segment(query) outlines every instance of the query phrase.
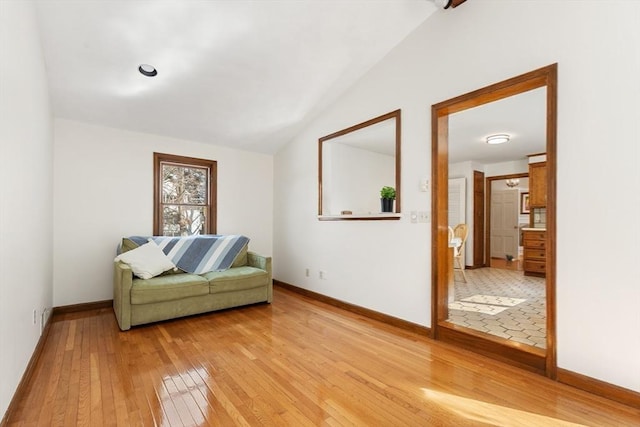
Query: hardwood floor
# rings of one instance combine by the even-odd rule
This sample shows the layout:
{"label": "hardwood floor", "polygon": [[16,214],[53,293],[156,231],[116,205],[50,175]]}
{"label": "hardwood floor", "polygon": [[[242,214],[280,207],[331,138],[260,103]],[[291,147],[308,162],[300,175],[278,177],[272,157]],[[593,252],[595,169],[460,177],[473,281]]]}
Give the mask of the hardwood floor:
{"label": "hardwood floor", "polygon": [[9,426],[74,426],[78,425],[159,426],[353,425],[362,426],[474,426],[497,425],[527,426],[564,425],[623,426],[640,425],[640,410],[598,397],[548,379],[385,324],[355,315],[276,287],[273,303],[251,306],[134,328],[120,333],[110,308],[56,315],[49,336],[25,394],[8,421]]}

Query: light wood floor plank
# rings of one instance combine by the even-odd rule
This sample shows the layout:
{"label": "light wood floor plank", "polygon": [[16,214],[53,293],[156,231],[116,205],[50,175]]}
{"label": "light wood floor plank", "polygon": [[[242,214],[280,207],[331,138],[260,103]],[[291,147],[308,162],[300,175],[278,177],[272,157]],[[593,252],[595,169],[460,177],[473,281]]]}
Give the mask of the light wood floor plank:
{"label": "light wood floor plank", "polygon": [[278,288],[273,303],[240,308],[119,331],[111,310],[103,309],[57,315],[30,383],[7,424],[11,426],[197,426],[471,426],[494,425],[527,426],[640,426],[640,409],[623,405],[404,330],[359,316]]}

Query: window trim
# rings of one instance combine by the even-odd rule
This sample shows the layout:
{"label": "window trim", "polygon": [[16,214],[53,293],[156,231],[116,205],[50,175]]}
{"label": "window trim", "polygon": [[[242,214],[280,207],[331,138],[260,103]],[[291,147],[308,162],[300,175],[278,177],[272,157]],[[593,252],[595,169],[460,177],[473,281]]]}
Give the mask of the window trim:
{"label": "window trim", "polygon": [[166,162],[181,165],[186,167],[190,166],[205,167],[209,169],[209,185],[208,192],[209,198],[208,202],[207,229],[208,234],[217,234],[217,161],[176,155],[154,152],[153,201],[153,235],[158,236],[162,235],[160,228],[162,222],[161,195],[161,164]]}

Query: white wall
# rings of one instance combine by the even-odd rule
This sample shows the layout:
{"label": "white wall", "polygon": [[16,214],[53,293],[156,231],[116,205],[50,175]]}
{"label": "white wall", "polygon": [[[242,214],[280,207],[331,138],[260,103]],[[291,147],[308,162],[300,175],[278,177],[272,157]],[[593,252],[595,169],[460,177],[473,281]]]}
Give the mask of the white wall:
{"label": "white wall", "polygon": [[54,183],[54,306],[112,299],[113,260],[116,248],[122,237],[130,235],[151,235],[153,210],[153,152],[158,152],[216,160],[218,169],[217,230],[218,234],[244,234],[250,238],[250,250],[270,256],[272,252],[273,202],[273,156],[254,153],[194,142],[97,126],[57,118],[54,123],[55,134]]}
{"label": "white wall", "polygon": [[[634,270],[640,242],[640,222],[636,218],[640,206],[638,132],[640,88],[639,32],[640,2],[622,1],[537,1],[474,0],[454,10],[438,11],[366,75],[360,82],[278,154],[275,160],[275,258],[288,261],[277,264],[274,278],[429,327],[431,281],[430,224],[411,224],[407,215],[401,221],[321,222],[315,218],[317,178],[315,142],[318,137],[402,107],[403,212],[430,209],[430,193],[418,192],[419,178],[430,175],[430,105],[555,62],[559,63],[557,211],[557,335],[559,367],[640,392],[640,287]],[[327,280],[303,277],[305,267],[327,271]],[[626,237],[623,251],[619,240],[621,223]]]}
{"label": "white wall", "polygon": [[514,174],[524,173],[528,173],[528,163],[527,159],[488,164],[484,166],[485,178],[505,175]]}
{"label": "white wall", "polygon": [[[51,113],[46,75],[33,6],[30,2],[0,1],[0,148],[2,164],[0,168],[0,269],[0,419],[5,413],[40,336],[43,310],[51,308],[52,300],[52,234],[52,142]],[[37,322],[33,325],[33,310],[37,310]]]}
{"label": "white wall", "polygon": [[395,188],[395,157],[338,143],[324,142],[323,147],[323,207],[323,214],[332,215],[339,215],[344,210],[350,210],[355,214],[369,214],[381,212],[380,191],[383,186],[390,186]]}

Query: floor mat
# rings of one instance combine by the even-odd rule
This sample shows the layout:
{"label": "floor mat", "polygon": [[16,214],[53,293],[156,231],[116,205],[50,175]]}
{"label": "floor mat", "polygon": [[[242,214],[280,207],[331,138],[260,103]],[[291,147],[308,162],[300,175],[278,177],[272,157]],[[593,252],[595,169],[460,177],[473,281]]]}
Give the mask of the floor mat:
{"label": "floor mat", "polygon": [[461,299],[461,301],[466,302],[485,304],[495,305],[508,307],[512,307],[526,301],[526,299],[513,298],[501,296],[483,295],[473,295],[473,296]]}
{"label": "floor mat", "polygon": [[456,301],[449,304],[449,310],[459,310],[472,312],[476,312],[484,314],[492,315],[497,314],[509,308],[510,307],[504,306],[498,306],[479,303],[466,302],[462,301]]}

